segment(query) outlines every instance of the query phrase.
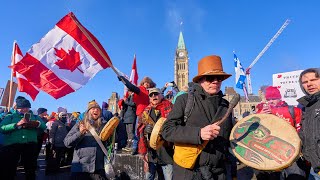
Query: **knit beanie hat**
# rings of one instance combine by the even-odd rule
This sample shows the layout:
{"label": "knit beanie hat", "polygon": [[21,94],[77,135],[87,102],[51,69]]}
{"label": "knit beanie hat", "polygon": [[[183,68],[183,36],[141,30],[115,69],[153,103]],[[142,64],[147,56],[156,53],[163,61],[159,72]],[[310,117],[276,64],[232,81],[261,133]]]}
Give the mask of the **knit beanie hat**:
{"label": "knit beanie hat", "polygon": [[281,99],[281,95],[280,92],[277,87],[269,86],[265,89],[265,96],[266,100],[273,99]]}
{"label": "knit beanie hat", "polygon": [[63,112],[67,113],[67,109],[62,107],[58,107],[57,113]]}
{"label": "knit beanie hat", "polygon": [[18,96],[16,99],[16,107],[17,109],[26,108],[31,108],[31,104],[30,104],[29,100],[28,100],[21,96]]}
{"label": "knit beanie hat", "polygon": [[103,109],[107,109],[109,105],[107,105],[109,104],[103,101],[102,103],[102,107]]}
{"label": "knit beanie hat", "polygon": [[88,111],[92,108],[97,108],[101,109],[101,108],[98,103],[94,100],[93,100],[89,102],[88,105],[87,111]]}
{"label": "knit beanie hat", "polygon": [[45,108],[39,108],[37,111],[38,115],[39,115],[47,111],[47,109]]}
{"label": "knit beanie hat", "polygon": [[79,113],[75,112],[72,113],[73,118],[77,119],[79,117]]}

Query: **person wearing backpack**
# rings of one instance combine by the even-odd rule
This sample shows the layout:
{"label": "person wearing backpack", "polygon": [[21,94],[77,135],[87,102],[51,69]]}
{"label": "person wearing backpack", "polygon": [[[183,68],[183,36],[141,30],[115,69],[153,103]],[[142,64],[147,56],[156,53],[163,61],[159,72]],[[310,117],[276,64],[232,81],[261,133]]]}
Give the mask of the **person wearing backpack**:
{"label": "person wearing backpack", "polygon": [[[220,57],[215,55],[211,55],[203,58],[198,62],[198,74],[193,79],[193,83],[189,83],[189,88],[188,93],[179,95],[176,100],[172,110],[169,114],[161,129],[161,134],[164,139],[169,142],[173,142],[175,146],[173,158],[174,159],[173,170],[173,179],[181,180],[202,179],[208,179],[222,180],[226,179],[226,169],[224,161],[229,144],[229,137],[232,127],[232,117],[230,114],[224,123],[219,126],[215,123],[225,115],[229,106],[229,102],[223,98],[223,94],[221,90],[222,82],[231,76],[223,71],[222,62]],[[177,157],[186,153],[181,150],[178,153],[177,144],[184,144],[192,146],[201,145],[205,141],[209,142],[202,150],[194,162],[194,166],[190,168],[181,166],[188,161],[187,157]],[[186,148],[188,152],[190,150]]]}
{"label": "person wearing backpack", "polygon": [[[257,105],[257,113],[262,113],[273,114],[283,119],[295,128],[298,133],[301,128],[301,124],[302,112],[299,108],[292,106],[288,105],[286,102],[281,100],[282,98],[279,90],[277,87],[269,86],[265,90],[265,94],[266,102],[261,103]],[[257,179],[285,179],[290,180],[290,179],[294,180],[305,179],[306,175],[303,165],[305,162],[300,158],[289,167],[285,169],[281,172],[275,173],[271,173],[267,172],[257,171]]]}

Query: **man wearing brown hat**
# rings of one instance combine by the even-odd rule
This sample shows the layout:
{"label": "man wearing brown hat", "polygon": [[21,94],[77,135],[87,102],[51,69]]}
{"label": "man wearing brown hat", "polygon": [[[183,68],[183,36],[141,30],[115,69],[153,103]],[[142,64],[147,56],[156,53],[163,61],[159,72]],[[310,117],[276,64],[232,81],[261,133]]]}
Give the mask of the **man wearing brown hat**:
{"label": "man wearing brown hat", "polygon": [[[175,145],[180,144],[201,145],[203,142],[208,140],[208,144],[206,145],[198,156],[193,167],[183,167],[183,164],[188,161],[187,157],[177,158],[179,157],[175,155],[184,154],[184,152],[177,152],[177,148],[175,148],[174,156],[173,179],[182,179],[186,180],[191,179],[226,179],[226,171],[223,160],[227,150],[229,136],[232,126],[232,119],[231,114],[221,126],[216,125],[215,122],[224,116],[228,108],[229,104],[227,100],[223,99],[223,94],[220,89],[223,81],[231,76],[223,71],[221,59],[219,56],[211,55],[212,56],[207,56],[200,60],[198,64],[198,75],[193,78],[193,83],[189,83],[189,93],[180,95],[177,99],[173,108],[162,128],[162,137],[167,141],[175,143]],[[192,90],[193,100],[190,110],[186,112],[186,106],[190,106],[190,100],[188,98],[191,94],[190,90]],[[190,151],[187,147],[186,151]]]}

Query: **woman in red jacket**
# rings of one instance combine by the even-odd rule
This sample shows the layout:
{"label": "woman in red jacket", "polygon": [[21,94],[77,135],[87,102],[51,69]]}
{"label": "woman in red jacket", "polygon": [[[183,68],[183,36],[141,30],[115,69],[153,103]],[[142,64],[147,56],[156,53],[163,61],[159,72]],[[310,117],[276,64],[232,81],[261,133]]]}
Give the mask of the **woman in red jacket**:
{"label": "woman in red jacket", "polygon": [[[268,86],[265,91],[266,102],[257,105],[257,113],[264,113],[273,114],[285,120],[295,128],[298,133],[301,127],[301,123],[302,113],[301,109],[297,108],[298,107],[289,106],[286,102],[281,100],[281,96],[280,92],[277,87]],[[279,173],[257,172],[257,179],[263,179],[267,178],[272,179],[278,178],[287,180],[294,179],[294,180],[305,179],[306,175],[304,170],[300,168],[297,164],[304,164],[306,163],[301,161],[303,160],[299,158],[299,159],[290,166]]]}
{"label": "woman in red jacket", "polygon": [[289,106],[286,102],[281,100],[281,96],[280,91],[276,88],[278,87],[268,86],[265,91],[265,95],[266,101],[265,103],[261,103],[257,105],[257,113],[264,113],[273,114],[285,120],[294,127],[299,132],[301,125],[302,112],[301,109],[297,108],[298,107]]}

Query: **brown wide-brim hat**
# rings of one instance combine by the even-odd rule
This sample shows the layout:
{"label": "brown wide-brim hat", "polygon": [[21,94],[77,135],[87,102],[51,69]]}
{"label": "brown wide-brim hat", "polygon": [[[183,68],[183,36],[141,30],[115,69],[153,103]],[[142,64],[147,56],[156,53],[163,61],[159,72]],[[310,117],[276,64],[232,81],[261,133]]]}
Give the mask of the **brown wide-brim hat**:
{"label": "brown wide-brim hat", "polygon": [[193,82],[195,82],[197,83],[201,77],[211,75],[217,76],[221,76],[223,77],[222,80],[224,80],[228,78],[233,75],[225,73],[223,70],[222,62],[220,57],[215,55],[210,55],[212,56],[207,56],[201,59],[198,63],[198,75],[193,78]]}

